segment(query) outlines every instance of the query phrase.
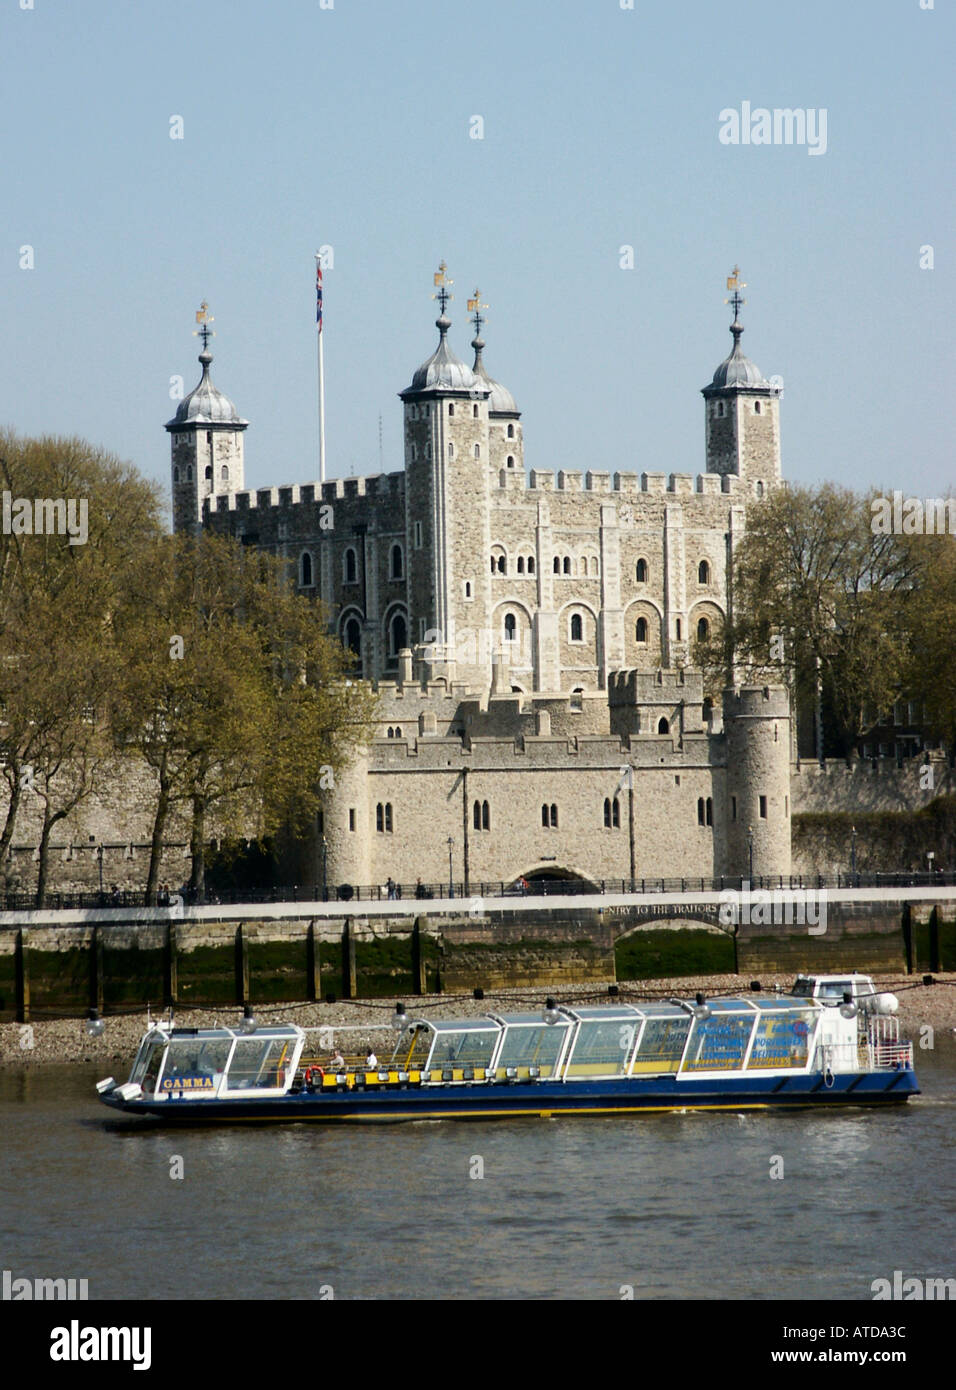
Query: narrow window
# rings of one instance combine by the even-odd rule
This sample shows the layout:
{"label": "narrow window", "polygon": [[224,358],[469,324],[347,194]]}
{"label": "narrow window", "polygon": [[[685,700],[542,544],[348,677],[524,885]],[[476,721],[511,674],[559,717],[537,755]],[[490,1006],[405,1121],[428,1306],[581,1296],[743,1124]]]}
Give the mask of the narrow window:
{"label": "narrow window", "polygon": [[675,635],[677,640],[681,640],[681,620],[678,618],[676,621],[676,631]]}
{"label": "narrow window", "polygon": [[579,642],[583,641],[583,624],[581,614],[576,613],[571,615],[570,632],[570,640],[573,642]]}
{"label": "narrow window", "polygon": [[706,822],[707,826],[713,826],[713,802],[712,798],[708,797],[705,804],[706,818]]}
{"label": "narrow window", "polygon": [[355,583],[357,576],[357,558],[355,550],[350,547],[346,550],[344,558],[344,583]]}
{"label": "narrow window", "polygon": [[399,580],[403,578],[403,555],[401,546],[396,544],[391,547],[391,578],[394,580]]}
{"label": "narrow window", "polygon": [[386,803],[385,808],[385,827],[387,832],[392,832],[393,828],[392,811],[392,803]]}
{"label": "narrow window", "polygon": [[490,830],[490,806],[488,801],[484,801],[482,804],[482,830]]}
{"label": "narrow window", "polygon": [[423,544],[422,533],[422,524],[419,520],[414,523],[414,545],[416,549],[421,549]]}
{"label": "narrow window", "polygon": [[207,480],[211,480],[213,476],[213,470],[211,465],[207,465],[205,468],[205,473],[204,475]]}
{"label": "narrow window", "polygon": [[703,641],[707,640],[709,636],[709,624],[707,618],[701,617],[698,622],[697,629],[697,634],[698,640]]}
{"label": "narrow window", "polygon": [[301,557],[301,586],[308,587],[312,585],[312,557],[308,552],[304,552]]}
{"label": "narrow window", "polygon": [[604,803],[604,826],[610,829],[611,823],[611,803],[609,798],[605,798]]}
{"label": "narrow window", "polygon": [[387,738],[391,739],[394,738],[394,728],[390,726],[387,729]]}
{"label": "narrow window", "polygon": [[564,574],[569,575],[572,573],[570,557],[564,556],[563,569]]}
{"label": "narrow window", "polygon": [[187,468],[187,481],[192,481],[193,477],[193,472],[192,467],[190,464]]}
{"label": "narrow window", "polygon": [[229,472],[227,466],[223,465],[221,469],[221,481],[227,482],[229,477]]}
{"label": "narrow window", "polygon": [[549,808],[547,804],[543,804],[541,810],[542,825],[545,829],[549,827]]}
{"label": "narrow window", "polygon": [[449,416],[454,416],[455,411],[455,407],[454,402],[450,402],[449,405],[448,412]]}
{"label": "narrow window", "polygon": [[481,804],[476,800],[473,805],[473,827],[476,831],[481,829]]}
{"label": "narrow window", "polygon": [[479,408],[476,402],[473,406],[473,418],[478,418],[479,412]]}
{"label": "narrow window", "polygon": [[507,427],[507,438],[512,440],[515,436],[515,430],[513,424],[509,423]]}
{"label": "narrow window", "polygon": [[212,432],[207,430],[206,435],[206,441],[207,445],[211,450],[212,444]]}
{"label": "narrow window", "polygon": [[474,459],[480,459],[480,445],[476,443],[474,446]]}
{"label": "narrow window", "polygon": [[658,735],[667,735],[669,732],[669,721],[663,717],[659,720],[658,727]]}
{"label": "narrow window", "polygon": [[535,574],[535,561],[533,556],[530,557],[528,557],[527,566],[527,570],[528,574]]}
{"label": "narrow window", "polygon": [[732,821],[737,821],[737,800],[736,796],[731,796],[731,817]]}
{"label": "narrow window", "polygon": [[508,469],[513,469],[515,465],[515,460],[513,455],[507,455],[506,465]]}
{"label": "narrow window", "polygon": [[642,558],[637,561],[636,570],[636,582],[644,584],[647,580],[648,569],[646,560]]}
{"label": "narrow window", "polygon": [[465,598],[469,600],[472,596],[472,589],[470,581],[466,581],[464,586],[464,590]]}
{"label": "narrow window", "polygon": [[455,449],[454,442],[450,441],[448,445],[448,455],[449,459],[453,459],[455,456]]}
{"label": "narrow window", "polygon": [[354,808],[349,808],[349,831],[354,832],[356,828],[356,813]]}
{"label": "narrow window", "polygon": [[560,558],[555,555],[553,563],[553,572],[556,574],[560,574]]}
{"label": "narrow window", "polygon": [[523,556],[519,556],[517,559],[517,573],[521,574],[524,573],[525,562]]}
{"label": "narrow window", "polygon": [[708,561],[701,560],[698,567],[698,583],[702,585],[708,584],[710,579],[710,567]]}
{"label": "narrow window", "polygon": [[384,832],[384,807],[382,803],[378,803],[376,807],[376,830],[381,833]]}
{"label": "narrow window", "polygon": [[514,614],[509,612],[505,615],[504,622],[504,639],[508,642],[514,642],[516,639],[516,619]]}
{"label": "narrow window", "polygon": [[550,824],[551,828],[558,828],[558,812],[556,804],[552,803],[550,807]]}
{"label": "narrow window", "polygon": [[177,483],[180,481],[180,476],[179,467],[175,465],[173,472],[174,482]]}
{"label": "narrow window", "polygon": [[705,822],[705,813],[704,798],[698,798],[697,805],[697,817],[699,825],[703,826]]}
{"label": "narrow window", "polygon": [[754,409],[755,414],[761,414],[761,403],[759,400],[755,402]]}
{"label": "narrow window", "polygon": [[497,558],[497,569],[499,573],[504,574],[506,573],[506,557],[502,555]]}
{"label": "narrow window", "polygon": [[648,636],[648,626],[646,618],[642,616],[637,618],[635,633],[637,644],[646,644]]}
{"label": "narrow window", "polygon": [[764,485],[763,481],[758,480],[755,485],[756,491],[756,496],[759,498],[763,498],[764,494]]}
{"label": "narrow window", "polygon": [[760,818],[767,819],[767,799],[765,795],[761,795],[759,798],[759,812]]}
{"label": "narrow window", "polygon": [[620,828],[620,805],[619,798],[615,797],[612,804],[612,822],[613,828]]}

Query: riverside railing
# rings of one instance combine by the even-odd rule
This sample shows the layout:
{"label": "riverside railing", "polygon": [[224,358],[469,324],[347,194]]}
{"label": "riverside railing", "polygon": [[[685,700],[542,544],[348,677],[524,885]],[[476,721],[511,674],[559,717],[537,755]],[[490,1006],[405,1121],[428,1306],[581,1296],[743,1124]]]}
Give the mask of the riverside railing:
{"label": "riverside railing", "polygon": [[[306,883],[250,890],[191,892],[187,888],[174,895],[148,895],[142,891],[47,893],[42,907],[49,909],[141,908],[149,906],[234,905],[263,903],[401,901],[461,898],[471,908],[476,900],[524,897],[596,895],[659,894],[807,890],[815,891],[856,888],[956,887],[956,871],[935,871],[931,873],[838,873],[831,875],[718,876],[614,878],[586,881],[577,879],[537,878],[519,882],[473,879],[466,885],[463,881],[367,885]],[[35,893],[0,893],[0,911],[28,911],[37,908]]]}

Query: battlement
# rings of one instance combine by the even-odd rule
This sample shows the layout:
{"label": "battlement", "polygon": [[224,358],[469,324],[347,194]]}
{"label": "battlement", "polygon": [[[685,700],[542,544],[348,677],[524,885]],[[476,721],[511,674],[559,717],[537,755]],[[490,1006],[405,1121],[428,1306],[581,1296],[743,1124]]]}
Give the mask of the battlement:
{"label": "battlement", "polygon": [[783,686],[767,685],[762,687],[754,686],[747,686],[736,688],[729,688],[723,692],[724,720],[737,719],[761,719],[788,718],[790,712],[788,690]]}
{"label": "battlement", "polygon": [[608,676],[608,704],[613,707],[681,701],[687,704],[701,704],[703,700],[703,678],[700,672],[684,668],[668,669],[661,668],[654,672],[633,669],[610,672]]}
{"label": "battlement", "polygon": [[[742,482],[736,475],[673,473],[668,475],[662,472],[617,472],[560,470],[557,474],[550,470],[531,469],[526,482],[521,474],[511,473],[508,483],[513,489],[516,480],[530,491],[572,494],[600,493],[623,496],[653,495],[658,496],[715,496],[738,493]],[[502,469],[502,487],[506,483]]]}
{"label": "battlement", "polygon": [[300,506],[306,507],[343,500],[368,498],[392,501],[403,496],[405,474],[402,470],[391,473],[336,479],[324,483],[294,484],[215,494],[205,499],[205,506],[210,514],[238,511],[275,509],[285,511]]}

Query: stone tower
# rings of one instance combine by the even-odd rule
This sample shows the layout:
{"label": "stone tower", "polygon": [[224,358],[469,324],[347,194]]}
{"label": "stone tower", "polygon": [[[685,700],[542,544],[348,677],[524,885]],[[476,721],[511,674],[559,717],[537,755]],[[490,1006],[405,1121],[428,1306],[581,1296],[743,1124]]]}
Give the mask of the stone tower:
{"label": "stone tower", "polygon": [[738,290],[744,287],[736,269],[726,283],[735,292],[728,302],[734,306],[735,316],[730,328],[734,343],[731,354],[718,366],[710,383],[704,387],[706,467],[709,473],[738,476],[745,481],[750,496],[762,497],[781,480],[779,407],[782,385],[765,379],[757,366],[743,354],[740,340],[744,330],[738,316],[743,302]]}
{"label": "stone tower", "polygon": [[249,423],[240,417],[233,403],[213,385],[208,370],[213,359],[208,347],[211,319],[205,301],[196,316],[202,327],[197,331],[203,340],[203,349],[198,359],[202,367],[201,381],[181,402],[174,417],[165,426],[171,437],[172,498],[174,531],[198,531],[201,525],[204,498],[242,490],[244,486],[243,434]]}
{"label": "stone tower", "polygon": [[441,311],[436,323],[441,337],[435,352],[414,374],[410,387],[400,393],[404,406],[408,612],[417,616],[419,630],[409,634],[410,643],[428,645],[432,671],[459,680],[486,684],[491,636],[491,589],[488,559],[491,550],[488,480],[491,459],[489,421],[490,386],[453,353],[447,339],[450,322],[445,312],[450,296],[443,263],[435,278]]}
{"label": "stone tower", "polygon": [[751,837],[753,848],[752,868],[754,877],[791,874],[790,746],[790,713],[787,689],[782,686],[746,687],[725,690],[723,698],[724,724],[727,742],[727,792],[724,873],[749,877]]}

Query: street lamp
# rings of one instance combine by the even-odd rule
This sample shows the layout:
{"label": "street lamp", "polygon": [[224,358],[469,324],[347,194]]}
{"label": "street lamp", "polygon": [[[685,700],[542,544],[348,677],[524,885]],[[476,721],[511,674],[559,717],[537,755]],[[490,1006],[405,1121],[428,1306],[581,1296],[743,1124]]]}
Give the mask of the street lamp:
{"label": "street lamp", "polygon": [[851,828],[851,872],[855,878],[856,873],[856,842],[857,832],[854,825]]}
{"label": "street lamp", "polygon": [[454,898],[453,875],[453,848],[454,842],[453,837],[449,836],[447,841],[449,854],[449,898]]}
{"label": "street lamp", "polygon": [[935,856],[935,851],[928,851],[926,855],[928,863],[928,872],[930,876],[932,876],[933,870],[933,863]]}
{"label": "street lamp", "polygon": [[327,875],[327,858],[328,844],[324,833],[321,838],[322,868],[322,880],[323,900],[328,902]]}

